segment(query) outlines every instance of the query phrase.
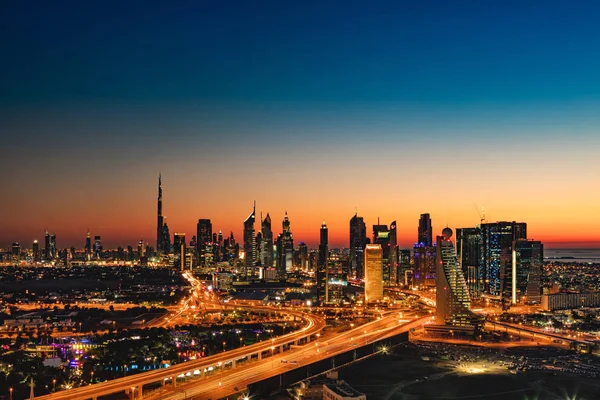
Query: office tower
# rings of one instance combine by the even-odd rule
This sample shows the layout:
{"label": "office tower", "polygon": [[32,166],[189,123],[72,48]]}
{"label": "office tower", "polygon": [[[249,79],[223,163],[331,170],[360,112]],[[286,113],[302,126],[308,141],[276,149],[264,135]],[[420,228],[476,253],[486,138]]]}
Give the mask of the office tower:
{"label": "office tower", "polygon": [[56,233],[55,235],[54,233],[50,235],[50,257],[53,261],[58,255],[56,241]]}
{"label": "office tower", "polygon": [[253,211],[247,218],[244,222],[244,246],[245,262],[244,260],[245,274],[247,276],[255,276],[256,258],[256,243],[254,223],[255,223],[255,207],[256,203],[255,201]]}
{"label": "office tower", "polygon": [[413,272],[411,268],[411,251],[407,249],[403,249],[398,251],[399,266],[398,267],[398,276],[399,284],[406,286],[412,285],[413,279]]}
{"label": "office tower", "polygon": [[422,289],[435,286],[436,270],[436,248],[431,246],[426,246],[422,243],[416,243],[413,249],[414,262],[413,263],[413,286]]}
{"label": "office tower", "polygon": [[12,242],[12,253],[13,257],[18,258],[20,255],[20,246],[18,242],[14,242],[13,244]]}
{"label": "office tower", "polygon": [[431,221],[430,214],[426,213],[420,215],[418,230],[418,238],[417,243],[422,244],[425,246],[432,246],[432,226]]}
{"label": "office tower", "polygon": [[[161,230],[162,237],[161,244],[161,251],[157,253],[160,254],[169,254],[171,250],[170,230],[169,229],[168,225],[165,221]],[[164,217],[163,220],[165,219]]]}
{"label": "office tower", "polygon": [[51,260],[51,256],[50,239],[50,235],[47,229],[45,232],[45,240],[44,255],[44,259],[47,261]]}
{"label": "office tower", "polygon": [[298,252],[299,260],[299,264],[302,270],[307,271],[309,266],[308,263],[308,257],[309,257],[307,245],[303,242],[302,241],[299,245]]}
{"label": "office tower", "polygon": [[263,266],[262,261],[262,252],[261,250],[263,237],[262,239],[262,231],[261,233],[260,231],[256,233],[256,250],[257,258],[256,262],[257,266]]}
{"label": "office tower", "polygon": [[[280,258],[280,266],[281,272],[285,271],[286,273],[291,271],[293,266],[293,261],[294,249],[293,236],[291,230],[291,224],[286,210],[282,224],[282,230],[280,247],[278,255]],[[279,276],[281,278],[285,278],[285,274],[284,274]]]}
{"label": "office tower", "polygon": [[512,250],[514,240],[527,239],[527,230],[526,223],[519,223],[514,222],[507,222],[485,223],[480,225],[481,233],[481,260],[479,266],[479,273],[480,287],[483,293],[495,296],[500,296],[504,299],[511,300],[512,296]]}
{"label": "office tower", "polygon": [[350,275],[360,279],[364,278],[364,250],[367,241],[366,234],[366,225],[364,222],[362,217],[358,217],[356,213],[350,220]]}
{"label": "office tower", "polygon": [[385,284],[389,284],[390,274],[389,262],[390,254],[390,233],[388,229],[387,225],[380,225],[378,219],[378,224],[373,226],[373,239],[372,243],[381,245],[382,249],[383,265],[383,279]]}
{"label": "office tower", "polygon": [[156,250],[159,256],[164,253],[167,253],[171,250],[168,248],[163,247],[165,243],[164,240],[164,219],[162,213],[162,189],[161,174],[159,174],[158,188],[157,211],[157,233]]}
{"label": "office tower", "polygon": [[273,236],[271,220],[269,213],[267,213],[266,217],[261,222],[262,241],[261,242],[261,255],[262,265],[265,267],[273,267],[274,262],[273,241]]}
{"label": "office tower", "polygon": [[456,253],[472,299],[478,297],[482,294],[481,293],[479,271],[479,266],[481,259],[481,231],[479,227],[474,228],[464,228],[456,230]]}
{"label": "office tower", "polygon": [[35,262],[39,262],[41,259],[39,245],[38,240],[34,240],[33,243],[32,249],[32,253],[33,261]]}
{"label": "office tower", "polygon": [[[208,266],[208,262],[212,260],[212,245],[211,247],[213,233],[212,230],[212,224],[210,219],[199,219],[197,223],[197,244],[196,251],[198,258],[198,264],[202,266]],[[211,250],[210,254],[208,254],[210,249]],[[175,252],[178,250],[174,250]]]}
{"label": "office tower", "polygon": [[454,246],[451,240],[453,233],[449,227],[443,229],[442,236],[436,236],[436,262],[437,266],[436,277],[436,324],[464,326],[471,324],[472,316],[470,309],[470,299],[468,289],[458,262]]}
{"label": "office tower", "polygon": [[328,267],[327,263],[328,253],[328,229],[324,221],[323,222],[320,229],[320,242],[319,244],[316,277],[317,281],[317,297],[320,305],[328,301]]}
{"label": "office tower", "polygon": [[174,233],[173,247],[174,259],[174,267],[180,267],[181,271],[183,271],[185,266],[186,242],[186,233]]}
{"label": "office tower", "polygon": [[[139,243],[138,241],[137,255],[139,260],[141,260],[145,257],[146,251],[143,239],[140,239]],[[132,252],[132,249],[131,250]]]}
{"label": "office tower", "polygon": [[365,302],[368,304],[378,302],[383,300],[383,251],[380,244],[370,244],[365,247],[364,253],[365,285]]}
{"label": "office tower", "polygon": [[84,248],[85,258],[87,261],[91,260],[92,254],[92,249],[91,236],[89,230],[88,231],[86,237],[85,245]]}
{"label": "office tower", "polygon": [[389,278],[389,284],[394,285],[398,285],[398,257],[397,234],[396,221],[393,221],[390,225],[388,240],[389,252],[388,262]]}
{"label": "office tower", "polygon": [[95,236],[94,239],[94,258],[96,259],[100,259],[101,257],[102,249],[101,240],[101,236]]}
{"label": "office tower", "polygon": [[513,304],[518,302],[537,303],[541,302],[541,279],[543,264],[543,244],[539,241],[520,239],[513,242],[513,266],[512,271],[513,275],[511,291],[511,301]]}

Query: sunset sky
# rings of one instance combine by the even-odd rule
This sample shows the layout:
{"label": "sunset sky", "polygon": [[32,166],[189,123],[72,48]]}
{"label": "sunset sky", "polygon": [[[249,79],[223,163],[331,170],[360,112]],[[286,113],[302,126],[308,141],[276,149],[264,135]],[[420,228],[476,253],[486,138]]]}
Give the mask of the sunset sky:
{"label": "sunset sky", "polygon": [[436,233],[447,225],[453,228],[474,226],[480,221],[476,207],[483,207],[489,220],[527,221],[529,236],[556,247],[600,246],[600,30],[597,23],[600,3],[500,1],[336,2],[250,1],[130,2],[40,2],[36,5],[15,1],[3,6],[0,22],[0,43],[3,54],[0,66],[0,248],[17,241],[28,247],[35,238],[43,242],[44,228],[57,234],[58,247],[83,246],[87,229],[103,238],[104,247],[134,244],[141,238],[155,245],[157,183],[159,171],[163,177],[163,209],[171,231],[195,235],[197,218],[211,218],[214,230],[232,231],[240,242],[243,223],[256,199],[258,212],[270,212],[277,235],[285,209],[289,213],[294,240],[316,246],[321,220],[327,221],[332,246],[348,246],[348,224],[356,209],[365,219],[370,235],[372,223],[398,221],[400,245],[408,247],[415,241],[419,214],[430,212]]}

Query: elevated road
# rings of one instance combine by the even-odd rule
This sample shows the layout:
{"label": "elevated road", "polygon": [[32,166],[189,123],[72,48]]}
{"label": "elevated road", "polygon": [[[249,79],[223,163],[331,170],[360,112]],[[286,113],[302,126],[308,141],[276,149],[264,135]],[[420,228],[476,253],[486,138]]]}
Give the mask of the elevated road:
{"label": "elevated road", "polygon": [[37,397],[35,399],[48,400],[57,400],[96,399],[101,396],[122,392],[129,392],[132,398],[142,398],[144,385],[158,382],[176,384],[177,377],[194,376],[203,376],[216,370],[222,371],[227,368],[236,368],[247,360],[256,359],[261,360],[264,354],[270,351],[271,347],[286,348],[307,342],[318,335],[325,326],[325,321],[319,317],[300,312],[268,307],[253,307],[252,310],[284,313],[305,321],[305,325],[301,330],[284,335],[266,342],[262,342],[232,350],[197,360],[190,361],[174,365],[168,368],[151,371],[96,384]]}

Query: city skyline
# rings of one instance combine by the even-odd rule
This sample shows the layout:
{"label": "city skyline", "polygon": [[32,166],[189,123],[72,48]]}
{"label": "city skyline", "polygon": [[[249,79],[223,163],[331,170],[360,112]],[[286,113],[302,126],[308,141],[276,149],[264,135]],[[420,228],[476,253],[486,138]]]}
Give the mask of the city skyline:
{"label": "city skyline", "polygon": [[34,7],[12,2],[0,30],[6,60],[0,67],[0,128],[3,134],[0,177],[5,195],[0,198],[0,246],[42,239],[44,227],[56,232],[59,244],[83,246],[87,229],[102,236],[106,246],[137,243],[140,237],[155,246],[156,175],[164,174],[164,211],[171,232],[194,233],[197,218],[210,218],[215,228],[242,236],[242,223],[253,200],[277,222],[288,209],[296,240],[317,245],[320,221],[328,221],[331,246],[347,246],[347,224],[356,209],[370,227],[379,216],[382,221],[398,221],[398,244],[408,248],[416,239],[414,221],[422,213],[431,213],[435,232],[447,225],[456,228],[473,226],[480,220],[474,205],[485,208],[489,221],[528,221],[531,237],[555,247],[600,247],[600,210],[597,181],[600,116],[597,111],[600,100],[600,55],[588,50],[600,47],[600,34],[595,26],[600,5],[550,1],[541,9],[535,5],[512,1],[499,6],[462,1],[451,4],[386,2],[375,5],[358,2],[301,4],[270,2],[262,6],[240,2],[234,6],[187,3],[172,7],[160,4],[109,6],[92,2],[74,3],[64,9],[41,3]]}

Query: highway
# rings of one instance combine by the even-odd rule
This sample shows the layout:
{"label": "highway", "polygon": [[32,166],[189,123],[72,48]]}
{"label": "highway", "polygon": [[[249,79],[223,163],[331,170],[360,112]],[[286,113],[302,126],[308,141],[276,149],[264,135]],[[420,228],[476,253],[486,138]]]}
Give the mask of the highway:
{"label": "highway", "polygon": [[287,352],[281,353],[278,348],[273,348],[262,361],[250,363],[232,371],[219,372],[213,375],[194,379],[175,387],[171,386],[166,386],[154,392],[149,393],[143,399],[160,400],[203,399],[216,399],[234,394],[245,389],[249,384],[269,378],[299,367],[345,352],[354,347],[363,345],[398,334],[423,325],[430,320],[431,316],[415,317],[411,320],[400,319],[399,313],[395,312],[382,318],[330,337],[323,337]]}

